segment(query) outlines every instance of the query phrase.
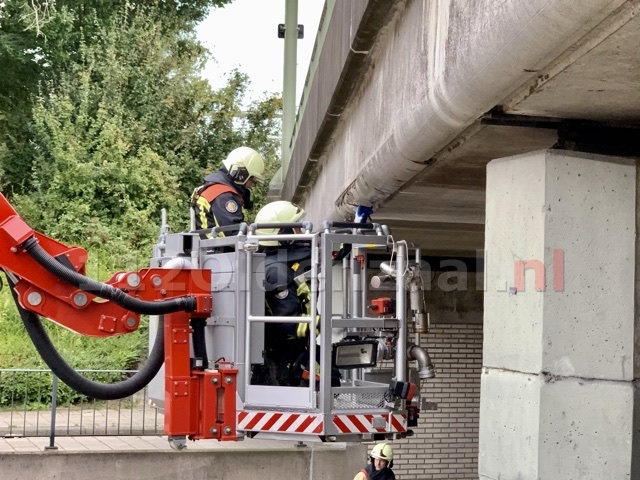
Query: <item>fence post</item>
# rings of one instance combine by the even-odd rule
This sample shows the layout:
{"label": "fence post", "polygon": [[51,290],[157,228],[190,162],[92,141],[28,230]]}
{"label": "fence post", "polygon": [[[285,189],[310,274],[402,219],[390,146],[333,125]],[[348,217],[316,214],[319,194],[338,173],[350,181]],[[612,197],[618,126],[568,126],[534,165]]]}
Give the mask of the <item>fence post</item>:
{"label": "fence post", "polygon": [[59,448],[55,444],[55,434],[56,418],[57,402],[58,384],[58,380],[57,376],[53,374],[52,396],[51,407],[51,419],[50,436],[49,445],[45,446],[45,450],[56,450]]}

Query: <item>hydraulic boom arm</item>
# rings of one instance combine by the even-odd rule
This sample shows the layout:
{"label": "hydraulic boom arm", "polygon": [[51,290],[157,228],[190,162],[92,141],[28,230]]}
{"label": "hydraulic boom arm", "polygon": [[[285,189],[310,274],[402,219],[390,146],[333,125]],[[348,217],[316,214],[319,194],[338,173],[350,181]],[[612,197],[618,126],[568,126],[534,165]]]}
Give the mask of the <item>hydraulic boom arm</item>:
{"label": "hydraulic boom arm", "polygon": [[[43,334],[43,329],[34,327],[38,314],[82,335],[103,337],[133,332],[138,328],[141,313],[164,316],[163,332],[158,337],[164,340],[165,389],[165,433],[171,437],[212,438],[235,440],[235,370],[228,369],[222,372],[191,367],[190,348],[191,320],[200,322],[209,317],[212,307],[210,270],[148,268],[133,272],[116,272],[105,284],[85,277],[86,250],[76,247],[69,247],[30,228],[0,193],[0,265],[13,288],[19,310],[31,336]],[[48,340],[40,338],[36,345],[51,369],[62,379],[70,378],[74,388],[94,398],[120,398],[135,393],[128,389],[114,391],[88,387],[85,391],[79,390],[89,381],[77,382],[64,361],[61,369],[61,359]],[[216,408],[201,409],[203,402],[214,404]],[[139,391],[144,385],[134,384]],[[159,360],[156,370],[163,364]]]}

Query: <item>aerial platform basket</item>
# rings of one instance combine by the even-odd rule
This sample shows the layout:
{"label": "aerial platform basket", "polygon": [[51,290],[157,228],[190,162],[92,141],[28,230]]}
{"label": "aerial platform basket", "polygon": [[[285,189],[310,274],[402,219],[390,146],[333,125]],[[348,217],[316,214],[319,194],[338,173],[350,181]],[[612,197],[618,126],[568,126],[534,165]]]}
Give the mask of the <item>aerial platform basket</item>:
{"label": "aerial platform basket", "polygon": [[[305,441],[365,441],[408,436],[417,419],[417,398],[420,387],[409,381],[409,362],[416,359],[408,355],[407,289],[411,275],[419,274],[419,260],[411,266],[405,242],[395,242],[385,227],[375,224],[340,224],[325,222],[323,232],[312,232],[311,223],[293,224],[304,229],[303,233],[256,235],[257,225],[243,225],[237,235],[220,238],[205,238],[192,234],[167,234],[161,248],[156,249],[152,265],[173,264],[181,258],[193,267],[211,269],[213,309],[205,327],[206,347],[209,365],[215,366],[217,360],[231,363],[237,370],[236,433],[238,437],[278,438]],[[317,314],[292,317],[265,316],[265,255],[261,253],[260,240],[287,242],[306,242],[311,248],[311,259],[306,266],[311,305],[317,306]],[[319,374],[305,386],[251,385],[251,369],[263,362],[265,323],[309,323],[309,331],[321,330],[316,341],[309,344],[310,358],[315,358],[319,348]],[[368,268],[367,256],[372,252],[388,257],[384,280],[391,289],[388,302],[394,309],[387,311],[372,309],[368,302],[370,279],[380,271]],[[392,366],[388,383],[367,379],[369,369],[382,363]],[[332,386],[331,375],[322,375],[338,368],[341,374],[340,386]],[[155,404],[162,406],[162,391],[152,388]],[[339,358],[357,359],[348,365],[340,364]],[[360,351],[366,360],[357,360]]]}

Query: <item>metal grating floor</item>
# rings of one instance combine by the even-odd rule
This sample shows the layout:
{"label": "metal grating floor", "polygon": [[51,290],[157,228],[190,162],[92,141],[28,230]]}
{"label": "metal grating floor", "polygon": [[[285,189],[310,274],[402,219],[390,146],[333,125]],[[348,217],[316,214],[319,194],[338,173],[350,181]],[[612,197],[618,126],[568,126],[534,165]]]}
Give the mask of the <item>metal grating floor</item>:
{"label": "metal grating floor", "polygon": [[384,395],[379,393],[364,393],[360,394],[352,393],[343,393],[335,396],[333,400],[333,409],[342,409],[347,410],[351,409],[355,410],[368,409],[376,409],[384,407]]}

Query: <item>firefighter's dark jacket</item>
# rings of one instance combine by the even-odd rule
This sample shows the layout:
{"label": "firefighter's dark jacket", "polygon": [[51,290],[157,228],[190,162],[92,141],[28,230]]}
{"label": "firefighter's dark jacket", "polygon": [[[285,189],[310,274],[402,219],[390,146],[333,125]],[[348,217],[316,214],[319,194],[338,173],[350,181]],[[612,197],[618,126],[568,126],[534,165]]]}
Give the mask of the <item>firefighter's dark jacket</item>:
{"label": "firefighter's dark jacket", "polygon": [[[195,230],[209,229],[219,226],[238,225],[244,221],[244,208],[251,208],[250,190],[235,183],[228,173],[225,167],[221,166],[220,170],[205,177],[205,183],[196,190],[192,198],[191,205],[195,212]],[[238,230],[225,232],[219,236],[229,236],[236,235]]]}
{"label": "firefighter's dark jacket", "polygon": [[366,479],[367,480],[395,480],[396,478],[394,472],[389,468],[383,468],[382,470],[376,471],[372,463],[370,463],[355,476],[354,480]]}
{"label": "firefighter's dark jacket", "polygon": [[[265,300],[267,305],[268,313],[273,316],[299,316],[308,314],[309,300],[308,290],[303,294],[295,281],[295,277],[303,273],[311,268],[311,249],[308,243],[298,242],[292,245],[275,247],[266,247],[265,252]],[[292,338],[296,337],[298,325],[291,323],[269,324],[275,327],[283,337]]]}

